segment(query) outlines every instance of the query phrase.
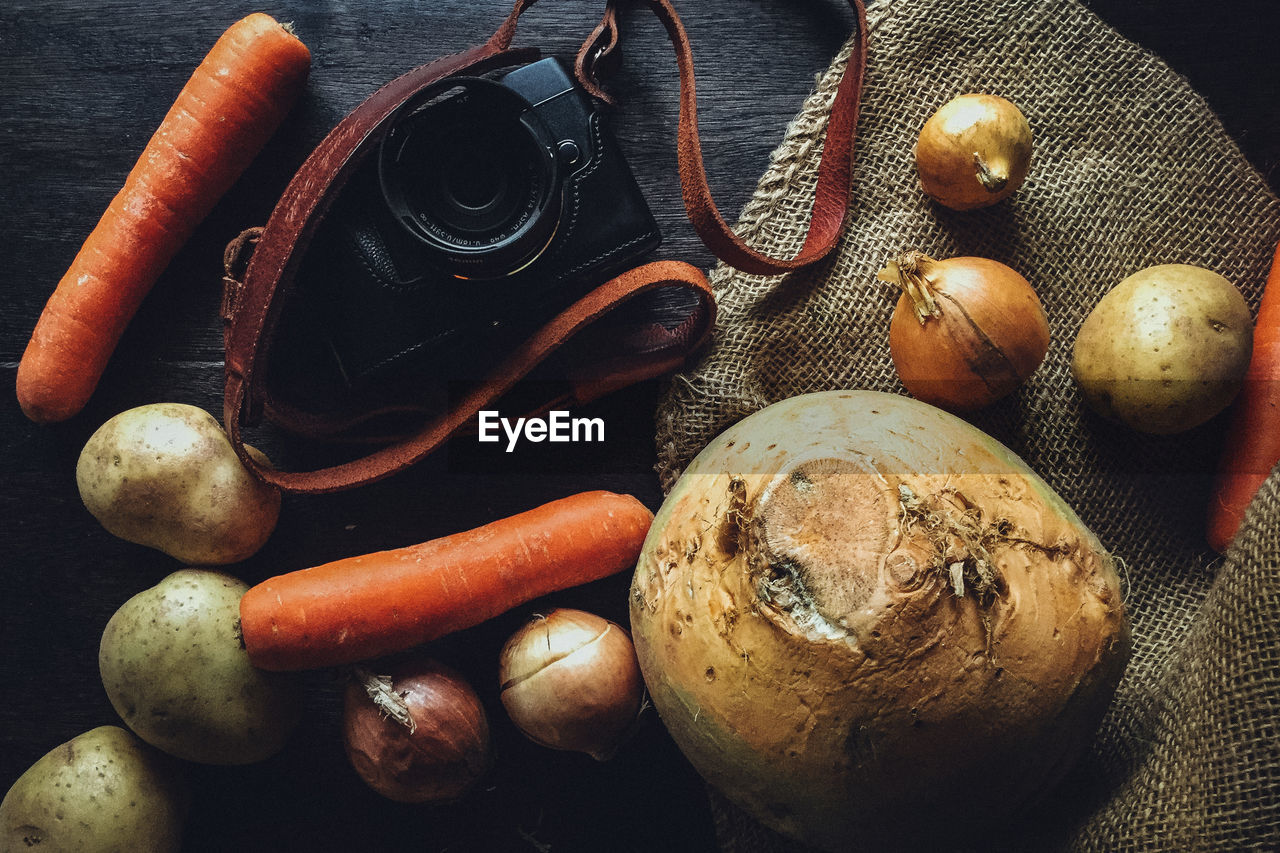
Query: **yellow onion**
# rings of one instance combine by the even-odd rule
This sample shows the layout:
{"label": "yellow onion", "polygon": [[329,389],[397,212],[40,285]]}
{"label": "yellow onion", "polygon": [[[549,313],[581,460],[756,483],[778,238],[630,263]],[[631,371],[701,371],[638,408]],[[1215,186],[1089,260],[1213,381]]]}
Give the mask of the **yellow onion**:
{"label": "yellow onion", "polygon": [[599,761],[609,758],[632,731],[641,709],[644,687],[630,634],[620,626],[601,617],[579,610],[563,608],[535,617],[509,639],[500,653],[501,700],[515,725],[533,741],[549,748],[587,752]]}
{"label": "yellow onion", "polygon": [[966,94],[953,99],[938,110],[923,126],[916,145],[917,166],[923,190],[942,205],[957,210],[968,210],[992,205],[1013,193],[1023,182],[1029,169],[1032,150],[1032,134],[1028,122],[1016,105],[1001,97],[987,94]]}
{"label": "yellow onion", "polygon": [[985,258],[965,257],[936,260],[917,252],[909,252],[890,262],[878,275],[881,280],[897,284],[903,289],[890,325],[890,353],[903,385],[916,398],[952,411],[972,410],[989,404],[1011,393],[1035,371],[1047,353],[1050,333],[1046,316],[1037,295],[1026,279],[1005,264]]}

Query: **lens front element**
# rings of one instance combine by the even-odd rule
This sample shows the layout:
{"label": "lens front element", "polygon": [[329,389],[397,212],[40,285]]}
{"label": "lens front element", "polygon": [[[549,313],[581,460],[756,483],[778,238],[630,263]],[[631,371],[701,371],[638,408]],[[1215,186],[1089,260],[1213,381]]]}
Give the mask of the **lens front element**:
{"label": "lens front element", "polygon": [[520,270],[539,256],[554,236],[560,213],[559,172],[552,134],[523,98],[499,84],[480,78],[455,78],[414,100],[381,145],[379,173],[383,195],[398,222],[433,251],[442,267],[459,278],[499,278]]}

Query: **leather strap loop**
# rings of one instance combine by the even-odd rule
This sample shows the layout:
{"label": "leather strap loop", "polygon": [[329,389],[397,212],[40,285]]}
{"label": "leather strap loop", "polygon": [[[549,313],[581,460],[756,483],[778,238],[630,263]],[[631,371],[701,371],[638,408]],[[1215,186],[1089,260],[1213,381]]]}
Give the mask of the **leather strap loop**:
{"label": "leather strap loop", "polygon": [[[580,331],[625,301],[657,287],[679,286],[692,288],[707,309],[697,313],[698,327],[675,332],[694,342],[704,339],[714,322],[714,301],[710,285],[703,274],[691,265],[675,261],[660,261],[638,267],[612,279],[577,301],[529,338],[483,381],[472,388],[458,403],[411,437],[380,449],[357,460],[312,472],[281,472],[263,466],[245,451],[240,457],[263,480],[288,491],[315,494],[338,491],[354,485],[375,482],[420,461],[462,429],[478,411],[491,406],[514,387],[530,371]],[[239,450],[244,447],[239,417],[234,414],[244,403],[246,388],[238,376],[228,378],[228,433],[233,445]]]}
{"label": "leather strap loop", "polygon": [[[306,490],[307,476],[266,471],[247,450],[241,437],[241,425],[256,423],[265,407],[257,369],[267,362],[279,314],[305,252],[319,224],[339,190],[386,129],[387,121],[412,95],[445,78],[465,73],[474,74],[538,59],[538,50],[503,50],[488,43],[416,68],[382,86],[348,115],[318,144],[291,180],[259,235],[236,298],[224,301],[225,380],[223,418],[231,442],[242,461],[252,471],[286,489]],[[368,481],[356,471],[349,471],[352,479],[340,484],[336,477],[325,481],[327,492]]]}
{"label": "leather strap loop", "polygon": [[590,94],[606,103],[612,104],[616,101],[603,85],[602,78],[611,76],[620,64],[621,56],[616,4],[610,0],[602,19],[579,49],[575,62],[575,74],[581,84]]}
{"label": "leather strap loop", "polygon": [[[243,296],[225,330],[226,373],[239,376],[247,389],[254,389],[255,365],[264,363],[282,303],[278,292],[288,290],[322,217],[341,188],[386,128],[387,119],[412,95],[439,80],[464,73],[477,73],[537,59],[537,50],[496,50],[486,45],[423,65],[384,85],[349,114],[319,143],[291,180],[264,227],[245,273]],[[224,401],[224,414],[230,416],[229,399]]]}
{"label": "leather strap loop", "polygon": [[[791,258],[772,257],[746,244],[723,218],[713,200],[705,170],[698,127],[697,102],[692,49],[687,34],[670,0],[641,0],[659,17],[675,49],[680,81],[680,103],[677,152],[685,209],[699,237],[721,261],[745,272],[758,275],[776,275],[808,266],[826,256],[837,243],[844,226],[850,198],[854,144],[868,49],[868,28],[863,0],[847,0],[857,16],[856,42],[833,101],[820,162],[814,201],[806,238],[799,252]],[[576,67],[580,81],[594,96],[609,100],[600,80],[604,57],[615,59],[620,42],[617,20],[617,0],[609,0],[606,14],[578,53]]]}

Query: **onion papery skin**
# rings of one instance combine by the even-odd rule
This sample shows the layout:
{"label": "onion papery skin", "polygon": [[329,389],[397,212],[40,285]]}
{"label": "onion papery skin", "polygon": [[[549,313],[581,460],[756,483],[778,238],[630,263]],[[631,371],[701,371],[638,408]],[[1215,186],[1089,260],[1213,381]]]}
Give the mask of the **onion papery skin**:
{"label": "onion papery skin", "polygon": [[962,211],[991,206],[1012,195],[1023,183],[1030,169],[1033,141],[1030,125],[1020,109],[1007,99],[990,94],[972,93],[956,97],[943,106],[925,123],[917,140],[915,156],[922,189],[937,202],[951,209]]}
{"label": "onion papery skin", "polygon": [[[1130,638],[1114,560],[1068,506],[1016,456],[990,437],[946,412],[902,396],[865,391],[837,391],[801,396],[770,406],[723,432],[690,464],[658,512],[633,578],[630,606],[633,639],[652,702],[679,748],[707,781],[763,824],[822,850],[937,848],[1008,815],[1058,781],[1090,741],[1127,661]],[[977,569],[979,551],[987,556],[986,580]],[[964,553],[966,538],[983,546]]]}
{"label": "onion papery skin", "polygon": [[[359,776],[376,792],[391,800],[408,803],[449,802],[463,797],[485,775],[492,763],[492,748],[488,720],[478,694],[458,671],[432,659],[408,659],[368,664],[381,677],[390,678],[389,694],[395,694],[396,714],[390,715],[372,699],[360,678],[349,679],[344,694],[343,738],[348,759]],[[413,723],[394,718],[406,714]]]}
{"label": "onion papery skin", "polygon": [[548,748],[584,752],[599,760],[608,760],[633,732],[642,707],[644,687],[631,638],[625,628],[594,614],[570,608],[557,608],[545,615],[537,615],[509,638],[498,656],[502,703],[515,725],[531,740]]}
{"label": "onion papery skin", "polygon": [[[937,313],[921,318],[912,297],[906,291],[900,296],[891,319],[889,337],[891,357],[903,386],[918,399],[954,412],[970,411],[988,406],[1013,392],[1033,374],[1046,357],[1050,341],[1048,318],[1034,289],[1024,277],[1003,263],[980,257],[961,257],[935,260],[913,253],[909,262],[931,289]],[[896,264],[902,270],[903,259]]]}

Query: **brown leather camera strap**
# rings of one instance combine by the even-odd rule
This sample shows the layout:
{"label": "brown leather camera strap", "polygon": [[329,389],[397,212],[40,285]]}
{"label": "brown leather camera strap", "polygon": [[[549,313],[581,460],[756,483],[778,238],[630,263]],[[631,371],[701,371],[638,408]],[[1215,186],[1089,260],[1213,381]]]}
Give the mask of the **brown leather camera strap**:
{"label": "brown leather camera strap", "polygon": [[[750,274],[776,275],[804,267],[825,257],[839,240],[847,213],[850,195],[854,143],[867,58],[868,28],[863,0],[847,0],[857,16],[856,42],[832,103],[807,234],[799,253],[789,258],[776,258],[763,253],[744,242],[721,215],[712,198],[704,165],[699,135],[693,57],[689,38],[670,0],[630,0],[647,4],[662,22],[675,49],[680,81],[680,109],[677,136],[677,157],[686,212],[701,239],[721,261]],[[576,68],[582,85],[599,98],[611,100],[599,83],[603,72],[617,65],[620,42],[617,10],[622,0],[609,0],[605,16],[578,53]]]}
{"label": "brown leather camera strap", "polygon": [[[629,376],[604,376],[574,396],[579,399],[634,378],[653,374],[653,364],[672,368],[671,351],[688,354],[710,333],[714,318],[714,297],[703,273],[688,264],[668,261],[644,265],[610,280],[570,306],[512,353],[490,377],[476,386],[457,404],[413,435],[351,462],[311,472],[279,472],[259,464],[244,446],[242,425],[257,422],[267,401],[261,377],[280,312],[306,250],[336,194],[385,133],[396,110],[418,92],[449,77],[484,72],[536,60],[537,50],[510,48],[519,16],[537,0],[518,0],[505,21],[485,44],[420,66],[384,85],[350,113],[320,142],[294,176],[262,230],[254,234],[252,255],[242,277],[228,275],[224,300],[226,359],[224,420],[231,442],[246,465],[263,479],[288,491],[312,493],[332,492],[381,479],[419,461],[453,436],[481,409],[492,404],[579,331],[635,295],[659,287],[686,287],[697,295],[700,305],[688,324],[669,333],[650,364],[633,369]],[[859,43],[836,96],[822,156],[808,239],[796,257],[774,260],[741,242],[717,211],[707,185],[698,137],[691,48],[683,28],[669,0],[643,0],[659,15],[676,49],[681,85],[678,157],[686,208],[700,236],[721,259],[750,273],[776,274],[804,266],[823,257],[837,241],[848,205],[853,143],[865,60],[866,26],[862,0],[849,0],[858,13]],[[606,98],[599,79],[618,55],[617,0],[610,0],[604,18],[580,52],[576,68],[585,88]]]}
{"label": "brown leather camera strap", "polygon": [[[264,467],[246,453],[241,458],[266,481],[288,491],[307,493],[327,493],[378,480],[420,461],[462,429],[480,410],[491,407],[531,370],[575,334],[628,299],[650,289],[675,285],[692,287],[700,293],[708,307],[697,326],[683,331],[693,345],[708,333],[713,318],[711,290],[700,270],[680,261],[660,261],[635,268],[605,283],[571,306],[538,331],[505,359],[502,365],[446,411],[413,436],[381,448],[357,460],[310,472],[283,472]],[[236,382],[235,392],[228,395],[226,416],[229,435],[237,450],[243,447],[239,418],[234,412],[244,404],[245,385]]]}

